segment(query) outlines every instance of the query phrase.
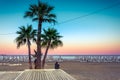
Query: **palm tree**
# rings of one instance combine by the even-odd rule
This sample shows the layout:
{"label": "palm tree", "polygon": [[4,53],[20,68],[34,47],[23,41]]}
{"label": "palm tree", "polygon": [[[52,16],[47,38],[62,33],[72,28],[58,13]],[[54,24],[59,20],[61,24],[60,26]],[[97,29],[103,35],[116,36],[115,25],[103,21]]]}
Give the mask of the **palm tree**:
{"label": "palm tree", "polygon": [[43,30],[44,32],[42,35],[42,47],[45,47],[46,48],[45,53],[42,64],[42,68],[44,68],[44,66],[47,55],[49,48],[53,49],[59,47],[57,46],[62,46],[63,44],[61,40],[59,39],[62,38],[61,34],[60,36],[56,29],[52,28],[48,28],[46,31],[45,29]]}
{"label": "palm tree", "polygon": [[37,60],[36,64],[35,64],[37,69],[40,69],[41,67],[41,55],[42,57],[41,50],[41,37],[42,27],[42,23],[46,22],[50,23],[54,23],[55,25],[56,22],[55,17],[56,19],[56,15],[50,12],[55,8],[52,6],[47,5],[49,4],[43,3],[42,3],[38,1],[39,2],[38,5],[30,5],[28,12],[27,10],[24,16],[26,18],[27,17],[32,18],[32,21],[38,21],[38,27],[37,31],[38,29],[37,36]]}
{"label": "palm tree", "polygon": [[31,46],[30,48],[31,44],[30,40],[36,41],[34,40],[36,40],[35,35],[36,37],[37,30],[33,30],[32,27],[32,25],[27,25],[27,28],[24,27],[26,26],[23,26],[19,27],[19,31],[15,32],[19,35],[18,36],[15,40],[17,44],[17,48],[20,48],[20,46],[27,44],[28,48],[29,62],[29,68],[32,69],[31,55]]}

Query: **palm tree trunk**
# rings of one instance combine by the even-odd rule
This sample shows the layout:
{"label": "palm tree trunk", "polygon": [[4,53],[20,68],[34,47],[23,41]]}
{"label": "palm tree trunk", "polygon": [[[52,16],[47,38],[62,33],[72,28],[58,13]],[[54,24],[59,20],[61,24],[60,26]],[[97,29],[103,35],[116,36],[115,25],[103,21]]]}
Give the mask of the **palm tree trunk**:
{"label": "palm tree trunk", "polygon": [[48,50],[50,46],[51,41],[51,39],[48,43],[45,53],[42,63],[42,68],[44,69],[46,57],[47,57]]}
{"label": "palm tree trunk", "polygon": [[36,70],[37,69],[41,69],[41,55],[42,57],[41,50],[41,30],[42,24],[40,20],[39,20],[38,24],[38,28],[37,39],[37,61],[35,65]]}
{"label": "palm tree trunk", "polygon": [[29,69],[32,69],[32,65],[31,58],[31,50],[30,45],[30,41],[28,39],[28,49],[29,61]]}

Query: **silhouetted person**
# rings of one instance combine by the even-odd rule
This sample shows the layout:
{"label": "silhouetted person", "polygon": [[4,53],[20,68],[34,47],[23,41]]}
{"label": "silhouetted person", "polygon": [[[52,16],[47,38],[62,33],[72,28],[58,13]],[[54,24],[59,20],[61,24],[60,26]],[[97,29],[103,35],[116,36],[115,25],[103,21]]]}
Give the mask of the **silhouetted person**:
{"label": "silhouetted person", "polygon": [[34,48],[35,55],[34,56],[35,58],[34,63],[34,67],[36,70],[37,66],[37,52]]}
{"label": "silhouetted person", "polygon": [[34,60],[34,66],[36,67],[34,67],[36,70],[37,59]]}
{"label": "silhouetted person", "polygon": [[55,69],[59,69],[60,67],[59,63],[57,61],[55,64]]}

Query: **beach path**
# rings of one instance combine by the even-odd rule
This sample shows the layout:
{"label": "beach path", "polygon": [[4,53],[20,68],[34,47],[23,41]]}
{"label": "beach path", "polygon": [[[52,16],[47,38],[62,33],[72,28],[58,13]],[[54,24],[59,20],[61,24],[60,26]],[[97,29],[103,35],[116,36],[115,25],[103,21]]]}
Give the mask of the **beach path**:
{"label": "beach path", "polygon": [[67,73],[60,69],[35,69],[29,70],[30,69],[26,70],[20,74],[19,74],[18,78],[17,76],[15,80],[77,80],[75,79]]}
{"label": "beach path", "polygon": [[1,72],[0,73],[0,80],[13,80],[22,72],[20,71],[13,71],[15,72],[7,71],[3,71]]}

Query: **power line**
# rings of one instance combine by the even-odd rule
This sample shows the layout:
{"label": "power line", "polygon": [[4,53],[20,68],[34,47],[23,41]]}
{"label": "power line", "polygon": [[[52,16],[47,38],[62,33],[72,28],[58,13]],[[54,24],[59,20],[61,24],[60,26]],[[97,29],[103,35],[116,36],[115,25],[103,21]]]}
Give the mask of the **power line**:
{"label": "power line", "polygon": [[15,32],[11,33],[0,34],[1,35],[6,35],[15,34]]}
{"label": "power line", "polygon": [[78,19],[90,16],[91,15],[98,13],[103,11],[117,6],[120,5],[120,2],[117,3],[112,5],[101,9],[95,11],[81,16],[67,20],[63,21],[57,24],[61,24],[65,23]]}
{"label": "power line", "polygon": [[[117,2],[117,3],[104,8],[97,10],[87,14],[74,18],[60,22],[61,23],[55,24],[58,25],[63,24],[69,22],[79,19],[87,17],[95,14],[106,10],[109,9],[110,9],[119,5],[120,5],[120,2]],[[15,34],[15,32],[11,33],[1,34],[0,35],[6,35]]]}

